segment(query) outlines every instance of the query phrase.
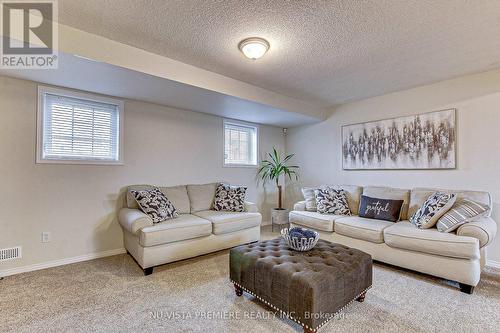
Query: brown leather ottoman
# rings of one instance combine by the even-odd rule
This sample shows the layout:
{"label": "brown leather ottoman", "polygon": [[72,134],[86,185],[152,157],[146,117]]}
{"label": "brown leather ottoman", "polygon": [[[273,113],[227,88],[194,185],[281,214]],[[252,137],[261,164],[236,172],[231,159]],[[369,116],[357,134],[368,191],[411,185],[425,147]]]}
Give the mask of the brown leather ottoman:
{"label": "brown leather ottoman", "polygon": [[234,284],[237,296],[241,296],[243,291],[248,292],[304,327],[304,332],[315,332],[332,318],[347,305],[355,300],[362,302],[365,296],[366,290],[370,288],[372,283],[372,259],[370,255],[358,250],[323,240],[319,240],[314,249],[306,252],[300,252],[289,249],[281,238],[240,246],[230,250],[230,279]]}

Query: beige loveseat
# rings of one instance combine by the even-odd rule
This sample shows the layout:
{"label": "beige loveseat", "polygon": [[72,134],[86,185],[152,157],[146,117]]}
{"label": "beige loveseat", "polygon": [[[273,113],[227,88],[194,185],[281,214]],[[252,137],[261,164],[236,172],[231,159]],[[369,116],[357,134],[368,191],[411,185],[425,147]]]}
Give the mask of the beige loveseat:
{"label": "beige loveseat", "polygon": [[[375,260],[459,282],[461,291],[471,293],[480,280],[481,270],[485,263],[485,249],[494,239],[497,228],[496,224],[489,215],[475,222],[466,223],[451,233],[443,233],[434,228],[430,229],[418,229],[407,220],[436,189],[423,188],[401,189],[387,187],[340,185],[332,187],[342,188],[346,191],[349,206],[353,216],[324,215],[314,211],[307,211],[305,201],[297,202],[289,216],[291,224],[315,229],[320,233],[321,238],[365,251]],[[399,223],[385,221],[357,217],[361,194],[372,197],[404,200]],[[439,190],[458,193],[458,199],[466,198],[492,206],[491,196],[488,192]]]}
{"label": "beige loveseat", "polygon": [[147,275],[152,273],[153,267],[171,262],[196,256],[260,240],[260,226],[262,218],[255,204],[245,201],[245,212],[229,212],[212,210],[216,186],[216,183],[199,185],[185,185],[170,187],[158,187],[173,204],[179,214],[177,218],[154,224],[147,214],[142,212],[130,191],[132,189],[139,190],[154,187],[149,185],[137,185],[129,186],[127,190],[127,207],[120,210],[118,216],[119,222],[123,229],[125,247]]}

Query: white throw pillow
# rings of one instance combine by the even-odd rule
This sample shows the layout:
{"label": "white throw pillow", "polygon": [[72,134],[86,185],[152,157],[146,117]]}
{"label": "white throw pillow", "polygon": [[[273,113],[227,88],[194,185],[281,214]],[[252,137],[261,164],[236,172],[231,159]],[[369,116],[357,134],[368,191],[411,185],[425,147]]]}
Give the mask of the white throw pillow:
{"label": "white throw pillow", "polygon": [[303,189],[302,187],[302,192],[305,202],[306,211],[313,211],[313,212],[317,211],[317,206],[315,194],[315,190],[318,188],[305,187]]}

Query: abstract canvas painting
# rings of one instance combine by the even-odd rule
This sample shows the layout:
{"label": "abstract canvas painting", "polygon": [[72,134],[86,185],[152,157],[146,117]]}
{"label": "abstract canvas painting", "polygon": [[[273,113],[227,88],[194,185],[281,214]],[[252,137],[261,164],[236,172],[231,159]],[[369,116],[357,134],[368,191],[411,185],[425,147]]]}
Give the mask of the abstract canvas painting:
{"label": "abstract canvas painting", "polygon": [[342,135],[343,169],[348,170],[381,169],[452,169],[456,167],[456,109],[449,109],[439,111],[410,116],[342,126]]}

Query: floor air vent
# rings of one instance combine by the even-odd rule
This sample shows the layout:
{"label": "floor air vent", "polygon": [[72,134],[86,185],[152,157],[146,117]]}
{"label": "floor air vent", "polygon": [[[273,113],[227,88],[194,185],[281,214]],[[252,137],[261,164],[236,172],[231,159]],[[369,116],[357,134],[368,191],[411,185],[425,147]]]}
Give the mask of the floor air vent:
{"label": "floor air vent", "polygon": [[18,246],[20,247],[16,247],[10,248],[0,249],[0,261],[4,261],[14,259],[21,258],[22,256],[22,247]]}

